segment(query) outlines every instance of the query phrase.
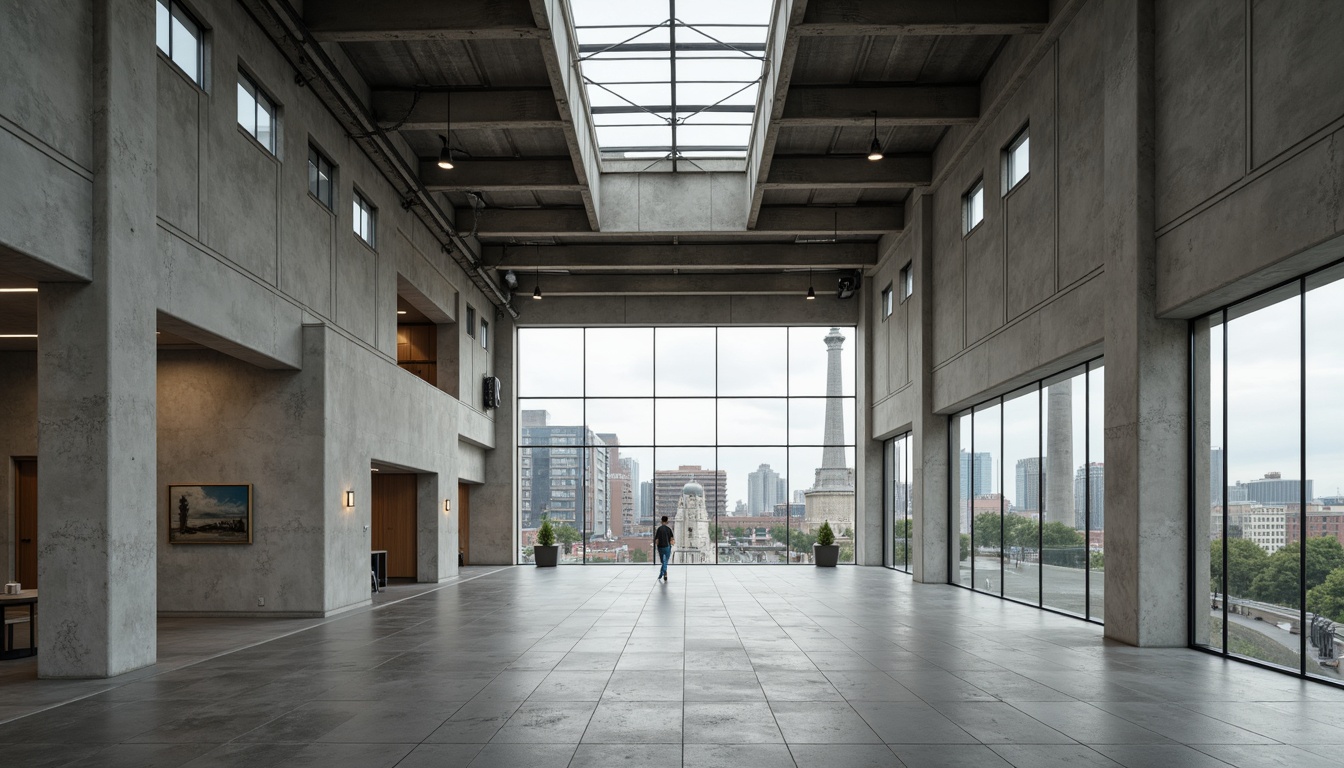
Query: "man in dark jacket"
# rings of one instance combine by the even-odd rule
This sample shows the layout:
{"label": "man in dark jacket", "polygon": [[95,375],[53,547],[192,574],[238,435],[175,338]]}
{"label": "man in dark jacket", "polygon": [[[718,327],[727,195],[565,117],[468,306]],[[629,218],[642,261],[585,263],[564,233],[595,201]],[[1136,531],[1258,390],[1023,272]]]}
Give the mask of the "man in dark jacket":
{"label": "man in dark jacket", "polygon": [[655,532],[654,541],[658,554],[661,559],[661,570],[657,578],[667,583],[667,566],[670,559],[671,551],[674,541],[674,535],[672,530],[668,525],[668,518],[665,514],[661,519],[662,523]]}

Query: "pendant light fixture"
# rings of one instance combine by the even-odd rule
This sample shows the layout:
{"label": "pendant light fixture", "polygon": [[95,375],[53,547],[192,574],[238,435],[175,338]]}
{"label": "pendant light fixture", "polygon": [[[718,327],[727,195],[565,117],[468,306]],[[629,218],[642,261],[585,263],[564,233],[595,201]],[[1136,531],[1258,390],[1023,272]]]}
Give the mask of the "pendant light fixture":
{"label": "pendant light fixture", "polygon": [[543,297],[539,284],[539,268],[536,274],[536,282],[534,290],[532,297],[535,300],[541,300]]}
{"label": "pendant light fixture", "polygon": [[806,300],[811,301],[815,300],[816,296],[812,282],[812,271],[813,270],[809,269],[809,287],[806,296]]}
{"label": "pendant light fixture", "polygon": [[449,142],[449,138],[451,135],[451,91],[446,91],[447,114],[447,126],[445,135],[440,135],[442,146],[437,163],[438,167],[445,170],[450,170],[454,168],[452,160],[452,153]]}
{"label": "pendant light fixture", "polygon": [[882,148],[877,135],[877,110],[872,111],[873,119],[873,135],[867,159],[871,161],[877,161],[882,160],[884,156]]}

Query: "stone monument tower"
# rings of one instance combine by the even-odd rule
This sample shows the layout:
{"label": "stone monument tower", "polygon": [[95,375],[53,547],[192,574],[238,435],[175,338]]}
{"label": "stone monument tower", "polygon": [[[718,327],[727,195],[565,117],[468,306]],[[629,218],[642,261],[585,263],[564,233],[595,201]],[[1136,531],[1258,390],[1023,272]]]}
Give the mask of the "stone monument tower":
{"label": "stone monument tower", "polygon": [[806,526],[813,533],[824,521],[828,521],[838,537],[847,529],[852,529],[854,524],[855,483],[853,469],[846,465],[843,413],[844,406],[841,355],[845,338],[835,327],[823,338],[827,348],[827,396],[824,427],[824,444],[821,467],[816,469],[814,486],[804,493]]}
{"label": "stone monument tower", "polygon": [[686,484],[678,501],[676,517],[673,527],[676,546],[673,556],[673,562],[684,564],[702,564],[715,562],[714,548],[709,535],[710,520],[706,505],[704,487],[693,481]]}

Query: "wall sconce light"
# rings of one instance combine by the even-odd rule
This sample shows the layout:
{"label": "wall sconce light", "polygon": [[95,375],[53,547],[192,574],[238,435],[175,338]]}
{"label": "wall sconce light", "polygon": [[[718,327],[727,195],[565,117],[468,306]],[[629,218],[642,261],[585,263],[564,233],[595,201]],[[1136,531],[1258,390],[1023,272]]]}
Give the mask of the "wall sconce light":
{"label": "wall sconce light", "polygon": [[446,514],[451,512],[451,501],[448,499],[444,499],[444,511]]}
{"label": "wall sconce light", "polygon": [[353,490],[346,490],[344,496],[345,507],[350,508],[354,507],[354,494]]}

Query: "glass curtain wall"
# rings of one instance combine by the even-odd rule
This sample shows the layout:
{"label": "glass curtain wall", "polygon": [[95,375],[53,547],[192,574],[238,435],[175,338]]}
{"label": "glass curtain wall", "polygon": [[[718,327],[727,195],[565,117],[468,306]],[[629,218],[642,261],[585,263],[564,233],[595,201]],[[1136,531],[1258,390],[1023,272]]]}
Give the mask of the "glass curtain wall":
{"label": "glass curtain wall", "polygon": [[1318,679],[1344,683],[1337,666],[1344,648],[1338,623],[1344,619],[1344,452],[1338,439],[1344,420],[1339,392],[1344,391],[1344,355],[1336,335],[1344,319],[1344,267],[1337,264],[1192,321],[1192,489],[1192,644],[1218,653]]}
{"label": "glass curtain wall", "polygon": [[532,562],[537,533],[545,520],[554,528],[563,563],[639,563],[653,560],[652,533],[666,514],[675,534],[673,561],[679,563],[810,563],[817,532],[823,522],[829,523],[841,548],[841,562],[855,561],[855,421],[853,329],[804,327],[644,328],[531,328],[518,331],[520,562]]}
{"label": "glass curtain wall", "polygon": [[887,531],[884,559],[887,566],[901,571],[910,572],[910,554],[912,534],[911,510],[912,476],[912,435],[908,432],[884,442],[884,505],[886,513],[885,527]]}
{"label": "glass curtain wall", "polygon": [[1104,613],[1104,462],[1102,433],[1104,374],[1101,358],[986,402],[953,416],[949,424],[949,473],[951,544],[949,582],[1005,598],[1102,622]]}

